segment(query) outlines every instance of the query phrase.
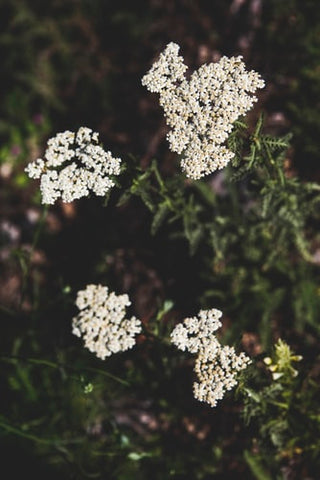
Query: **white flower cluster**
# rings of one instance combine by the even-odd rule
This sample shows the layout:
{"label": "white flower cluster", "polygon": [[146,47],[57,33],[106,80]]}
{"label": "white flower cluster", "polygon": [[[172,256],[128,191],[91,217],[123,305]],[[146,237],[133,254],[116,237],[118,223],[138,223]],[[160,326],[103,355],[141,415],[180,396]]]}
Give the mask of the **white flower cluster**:
{"label": "white flower cluster", "polygon": [[192,74],[189,81],[184,76],[187,67],[183,62],[183,58],[178,55],[179,47],[176,43],[169,43],[159,59],[142,79],[142,84],[147,87],[149,91],[160,93],[160,104],[164,110],[167,122],[171,130],[167,136],[171,150],[184,155],[180,165],[188,178],[198,179],[224,167],[235,155],[224,144],[233,127],[233,123],[241,116],[251,109],[257,98],[253,95],[257,89],[264,87],[264,82],[258,73],[252,70],[247,72],[241,56],[228,58],[223,56],[218,63],[205,64]]}
{"label": "white flower cluster", "polygon": [[187,350],[191,353],[197,353],[202,349],[200,348],[208,347],[212,337],[212,333],[219,329],[222,325],[219,319],[222,315],[222,312],[216,309],[212,309],[210,310],[201,310],[198,315],[198,317],[186,318],[183,322],[176,325],[171,334],[171,342],[178,348],[183,351]]}
{"label": "white flower cluster", "polygon": [[48,141],[48,145],[43,159],[39,158],[27,166],[25,170],[30,178],[40,178],[40,188],[42,195],[42,204],[53,204],[60,196],[64,202],[69,202],[89,195],[90,191],[101,197],[113,186],[114,182],[108,177],[112,175],[119,175],[121,160],[112,156],[111,152],[106,152],[98,143],[98,134],[87,127],[80,127],[76,133],[69,131],[59,133]]}
{"label": "white flower cluster", "polygon": [[197,376],[197,380],[193,386],[194,397],[198,400],[206,402],[213,407],[223,398],[225,391],[230,390],[237,384],[236,376],[239,371],[246,368],[251,361],[242,351],[239,355],[236,355],[234,348],[229,346],[222,346],[215,335],[212,333],[222,326],[220,320],[222,312],[216,309],[209,310],[201,310],[197,317],[187,318],[175,327],[171,334],[171,341],[181,350],[187,350],[191,353],[197,354],[194,370]]}
{"label": "white flower cluster", "polygon": [[125,307],[132,305],[127,294],[117,296],[114,292],[110,292],[106,286],[89,284],[84,290],[79,291],[77,295],[76,304],[80,312],[73,320],[73,334],[79,337],[83,337],[86,347],[98,357],[104,359],[114,353],[127,350],[131,348],[135,345],[135,336],[141,332],[141,321],[134,317],[127,319],[124,318],[126,314]]}

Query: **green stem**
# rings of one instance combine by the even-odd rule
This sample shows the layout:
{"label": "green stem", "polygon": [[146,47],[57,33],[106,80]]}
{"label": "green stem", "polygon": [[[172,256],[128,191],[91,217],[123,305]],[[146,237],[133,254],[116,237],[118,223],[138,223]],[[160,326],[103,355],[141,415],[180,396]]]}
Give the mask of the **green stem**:
{"label": "green stem", "polygon": [[251,169],[255,159],[256,149],[256,145],[252,145],[251,154],[251,158],[247,168],[249,170]]}
{"label": "green stem", "polygon": [[15,312],[8,308],[2,305],[0,305],[0,311],[2,311],[8,315],[13,317],[15,316]]}
{"label": "green stem", "polygon": [[20,310],[22,305],[25,298],[27,286],[28,279],[30,274],[30,268],[32,256],[35,250],[39,240],[42,231],[44,227],[48,211],[48,205],[44,205],[37,227],[35,232],[34,237],[29,254],[26,260],[25,269],[22,269],[22,282],[21,295],[19,304]]}
{"label": "green stem", "polygon": [[284,174],[283,170],[279,167],[278,163],[276,163],[276,167],[279,179],[280,179],[280,184],[283,186],[285,186],[285,182],[286,183]]}
{"label": "green stem", "polygon": [[34,237],[34,239],[31,247],[30,256],[30,258],[32,254],[36,247],[41,233],[44,227],[46,218],[47,216],[49,206],[47,205],[45,205],[42,211],[38,224]]}
{"label": "green stem", "polygon": [[285,178],[283,170],[280,167],[278,163],[273,159],[269,149],[270,148],[266,147],[267,156],[272,168],[275,168],[279,179],[280,181],[281,186],[285,186],[286,181]]}
{"label": "green stem", "polygon": [[157,180],[160,187],[162,191],[166,191],[166,187],[161,176],[156,163],[154,161],[152,165],[152,170],[154,171],[156,179]]}
{"label": "green stem", "polygon": [[164,337],[162,337],[156,333],[155,333],[149,328],[144,324],[142,325],[143,331],[142,333],[146,336],[146,337],[151,339],[159,344],[165,345],[167,346],[171,345],[171,343],[169,339]]}
{"label": "green stem", "polygon": [[8,432],[13,433],[18,436],[32,440],[38,443],[49,445],[61,445],[74,444],[83,442],[83,438],[74,439],[70,440],[50,439],[41,438],[33,434],[28,433],[1,420],[0,421],[0,428],[2,428]]}
{"label": "green stem", "polygon": [[[32,364],[44,366],[51,368],[58,369],[64,369],[79,372],[79,368],[68,365],[63,363],[50,361],[49,360],[33,358],[29,357],[24,357],[12,355],[11,356],[5,355],[0,356],[0,360],[8,361],[10,362],[23,361]],[[110,373],[100,369],[92,367],[81,367],[82,370],[85,371],[97,373],[114,380],[126,386],[130,386],[130,383]]]}

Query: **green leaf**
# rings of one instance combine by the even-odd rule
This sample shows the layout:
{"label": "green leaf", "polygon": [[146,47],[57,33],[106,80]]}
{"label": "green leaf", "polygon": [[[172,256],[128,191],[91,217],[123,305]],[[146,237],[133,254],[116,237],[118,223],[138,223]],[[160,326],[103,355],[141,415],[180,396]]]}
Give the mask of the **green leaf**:
{"label": "green leaf", "polygon": [[165,301],[162,306],[159,310],[156,318],[158,319],[156,320],[161,320],[163,316],[171,310],[174,304],[175,303],[171,300],[165,300]]}
{"label": "green leaf", "polygon": [[262,464],[261,459],[256,455],[254,455],[250,452],[246,450],[244,453],[244,456],[245,460],[254,476],[255,476],[257,480],[272,480],[272,477],[270,473],[266,470]]}
{"label": "green leaf", "polygon": [[214,207],[216,203],[216,199],[214,191],[210,186],[209,184],[203,181],[199,181],[194,183],[194,186],[198,191],[203,199],[205,200],[208,205]]}
{"label": "green leaf", "polygon": [[109,189],[106,193],[103,200],[103,207],[106,207],[108,205],[111,194],[111,189]]}
{"label": "green leaf", "polygon": [[142,190],[142,189],[136,194],[139,195],[141,199],[149,210],[152,212],[154,212],[155,208],[151,195],[146,190]]}
{"label": "green leaf", "polygon": [[127,190],[121,195],[116,205],[117,207],[121,207],[122,206],[129,200],[132,195],[130,191],[131,190]]}
{"label": "green leaf", "polygon": [[261,113],[258,119],[253,135],[256,139],[260,136],[260,133],[262,129],[264,121],[264,115],[265,114]]}
{"label": "green leaf", "polygon": [[152,223],[151,228],[151,232],[154,236],[159,229],[168,215],[170,211],[170,210],[166,201],[159,205],[158,209],[155,214]]}
{"label": "green leaf", "polygon": [[149,453],[145,452],[137,453],[139,452],[131,452],[128,454],[128,458],[133,461],[138,461],[146,457],[148,457],[153,456]]}
{"label": "green leaf", "polygon": [[199,224],[198,228],[197,228],[194,230],[189,238],[190,244],[190,254],[193,255],[194,255],[198,247],[200,242],[203,235],[203,230],[201,226]]}
{"label": "green leaf", "polygon": [[260,403],[262,399],[261,400],[261,396],[258,393],[253,390],[248,388],[244,388],[244,391],[247,393],[248,397],[252,398],[255,402]]}
{"label": "green leaf", "polygon": [[289,147],[290,141],[291,137],[292,139],[292,134],[288,134],[282,137],[275,137],[268,135],[263,135],[260,137],[262,145],[269,148],[270,153],[274,153],[280,150],[281,151],[285,150]]}

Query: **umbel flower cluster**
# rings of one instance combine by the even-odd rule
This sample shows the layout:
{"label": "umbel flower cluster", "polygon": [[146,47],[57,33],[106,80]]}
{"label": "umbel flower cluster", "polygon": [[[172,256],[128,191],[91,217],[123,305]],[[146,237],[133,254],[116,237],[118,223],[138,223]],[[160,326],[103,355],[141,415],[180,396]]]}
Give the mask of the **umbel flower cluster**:
{"label": "umbel flower cluster", "polygon": [[258,88],[264,87],[264,82],[258,73],[252,70],[247,71],[241,56],[228,58],[224,56],[216,63],[205,64],[192,74],[188,81],[184,74],[188,67],[183,63],[183,57],[178,55],[179,47],[176,43],[169,43],[164,51],[153,65],[149,72],[143,77],[142,84],[147,87],[149,91],[160,93],[160,104],[163,108],[167,123],[171,129],[167,136],[171,150],[183,155],[181,166],[187,177],[198,179],[226,166],[235,155],[224,144],[233,127],[233,123],[242,115],[246,114],[252,107],[257,98],[253,95]]}
{"label": "umbel flower cluster", "polygon": [[43,159],[39,158],[27,166],[25,170],[31,178],[40,178],[40,188],[42,195],[42,204],[54,204],[59,197],[66,203],[89,195],[91,191],[99,196],[104,196],[109,189],[114,186],[114,182],[110,179],[110,175],[119,175],[121,160],[112,156],[111,152],[106,152],[98,143],[98,134],[87,127],[80,127],[76,133],[69,131],[59,133],[48,141],[48,145]]}
{"label": "umbel flower cluster", "polygon": [[197,380],[193,386],[194,397],[200,401],[207,402],[210,406],[215,407],[218,400],[221,400],[227,390],[231,390],[237,383],[236,377],[239,371],[244,370],[251,361],[242,351],[238,356],[233,347],[221,345],[214,333],[222,325],[219,319],[223,313],[215,308],[210,310],[201,310],[197,317],[187,318],[175,327],[171,334],[171,341],[175,345],[182,351],[186,350],[197,355],[194,370],[197,376]]}
{"label": "umbel flower cluster", "polygon": [[[160,94],[160,104],[164,111],[170,131],[167,136],[171,150],[182,155],[181,166],[188,178],[199,179],[227,165],[235,154],[224,145],[236,120],[250,109],[256,100],[254,93],[265,84],[256,71],[247,71],[241,57],[222,57],[220,61],[202,66],[187,79],[185,75],[187,67],[179,53],[179,45],[170,42],[157,61],[141,81],[149,90]],[[103,197],[115,184],[112,177],[120,174],[121,160],[99,146],[98,134],[87,127],[81,127],[77,132],[65,131],[50,139],[43,159],[39,158],[27,166],[25,170],[31,178],[39,179],[43,204],[54,204],[59,197],[66,203],[93,193]],[[195,398],[215,406],[218,400],[222,399],[226,390],[233,388],[237,383],[236,374],[247,366],[250,360],[244,353],[236,354],[233,347],[221,345],[214,333],[221,325],[220,318],[222,314],[218,309],[200,310],[198,317],[187,318],[172,331],[171,340],[178,348],[196,355],[194,370],[197,376],[193,389]],[[105,286],[92,284],[77,293],[76,304],[80,312],[72,321],[72,333],[83,338],[85,346],[103,360],[112,354],[132,348],[136,342],[135,336],[142,331],[141,322],[136,317],[126,318],[126,309],[131,303],[127,294],[117,295]]]}
{"label": "umbel flower cluster", "polygon": [[103,360],[114,353],[131,349],[135,344],[135,336],[141,332],[141,322],[134,316],[129,319],[124,318],[126,315],[125,308],[132,305],[127,294],[117,295],[113,292],[109,292],[108,287],[100,285],[89,284],[84,290],[79,291],[77,295],[76,304],[80,312],[73,320],[72,326],[73,328],[72,332],[77,336],[83,338],[86,347],[98,357]]}

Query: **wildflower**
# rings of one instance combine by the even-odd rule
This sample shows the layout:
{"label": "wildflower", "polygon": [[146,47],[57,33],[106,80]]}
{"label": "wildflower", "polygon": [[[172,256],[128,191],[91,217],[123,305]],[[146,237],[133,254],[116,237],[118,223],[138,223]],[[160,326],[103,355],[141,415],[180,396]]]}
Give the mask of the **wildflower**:
{"label": "wildflower", "polygon": [[197,380],[193,385],[193,390],[194,396],[197,400],[206,402],[214,408],[219,400],[221,400],[227,390],[231,390],[237,383],[236,377],[239,371],[246,368],[251,360],[242,352],[237,356],[234,347],[221,345],[214,333],[222,325],[219,319],[223,313],[215,308],[210,310],[201,310],[197,317],[188,318],[174,328],[171,334],[171,341],[181,350],[187,350],[191,353],[197,354],[195,362],[194,371],[197,376]]}
{"label": "wildflower", "polygon": [[298,376],[298,371],[292,366],[293,362],[297,362],[301,361],[303,357],[299,355],[295,355],[292,351],[287,343],[280,339],[275,345],[274,358],[266,357],[263,360],[266,365],[268,369],[272,374],[272,378],[276,381],[283,377],[287,379]]}
{"label": "wildflower", "polygon": [[200,310],[198,317],[187,318],[181,323],[176,325],[171,334],[171,342],[176,345],[179,349],[183,351],[187,350],[191,353],[198,353],[203,346],[208,345],[208,339],[211,343],[212,338],[217,339],[211,334],[223,325],[221,324],[219,319],[222,315],[222,311],[215,309],[209,310]]}
{"label": "wildflower", "polygon": [[188,67],[183,63],[183,58],[177,54],[180,47],[174,43],[169,43],[157,62],[155,62],[150,70],[142,79],[142,84],[147,87],[149,91],[160,93],[160,104],[164,111],[168,125],[171,129],[167,136],[171,150],[183,155],[181,166],[187,177],[194,179],[198,179],[226,166],[235,155],[224,144],[233,127],[233,123],[241,116],[250,110],[257,98],[253,95],[257,89],[263,87],[264,83],[259,74],[252,70],[247,72],[241,56],[228,58],[223,56],[219,62],[202,65],[199,69],[192,74],[189,81],[185,78],[184,74]]}
{"label": "wildflower", "polygon": [[59,133],[48,141],[48,145],[43,159],[39,158],[27,166],[25,170],[30,178],[40,178],[40,188],[42,196],[42,204],[54,204],[57,199],[61,197],[62,201],[69,202],[89,195],[90,191],[99,196],[105,195],[108,190],[114,186],[114,182],[110,179],[110,175],[119,175],[121,160],[112,156],[111,152],[106,152],[98,143],[98,134],[87,127],[80,127],[76,133],[69,131]]}
{"label": "wildflower", "polygon": [[[215,346],[214,354],[210,348],[202,348],[199,353],[196,360],[194,370],[197,376],[198,381],[194,383],[193,387],[194,397],[200,401],[206,402],[215,408],[217,401],[224,397],[225,392],[231,390],[237,383],[236,377],[239,372],[247,367],[250,360],[242,351],[238,356],[234,348],[229,346],[222,346],[219,344]],[[213,343],[218,343],[214,337]]]}
{"label": "wildflower", "polygon": [[89,284],[84,290],[79,291],[77,295],[76,304],[80,311],[78,315],[73,318],[72,327],[73,334],[84,339],[85,347],[102,359],[104,359],[114,353],[131,349],[135,344],[135,336],[141,332],[141,322],[134,316],[129,319],[125,319],[125,307],[132,305],[127,294],[117,296],[114,292],[110,292],[107,286]]}

